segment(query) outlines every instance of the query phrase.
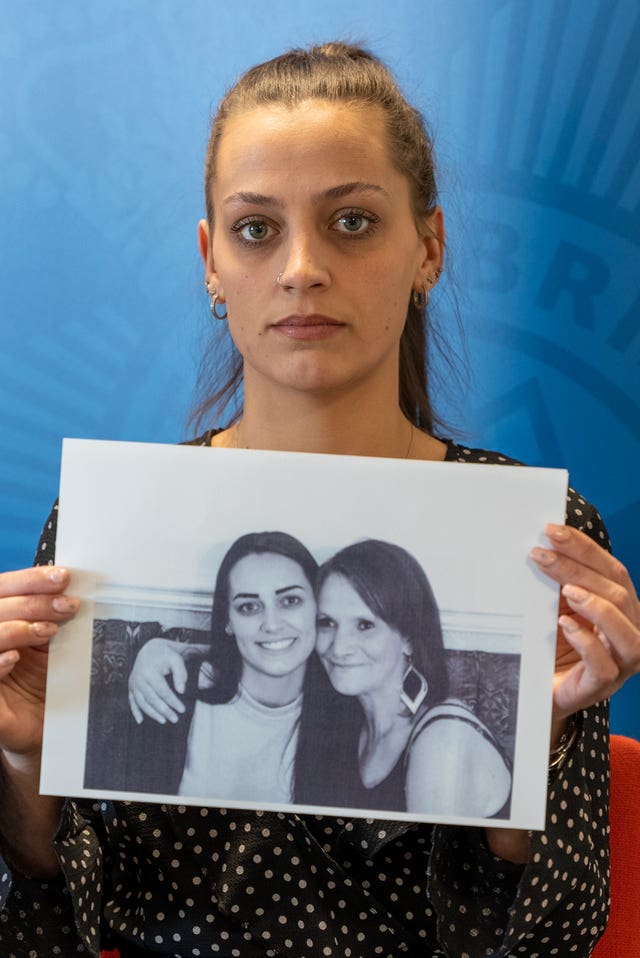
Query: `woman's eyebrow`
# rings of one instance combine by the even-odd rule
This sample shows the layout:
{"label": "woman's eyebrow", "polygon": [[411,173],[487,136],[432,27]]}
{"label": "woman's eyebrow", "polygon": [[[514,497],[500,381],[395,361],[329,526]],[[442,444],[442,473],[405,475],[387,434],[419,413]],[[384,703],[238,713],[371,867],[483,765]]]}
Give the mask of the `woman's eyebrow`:
{"label": "woman's eyebrow", "polygon": [[236,202],[241,202],[258,205],[266,205],[280,207],[284,205],[280,199],[252,191],[239,191],[230,195],[223,200],[223,204],[226,205]]}
{"label": "woman's eyebrow", "polygon": [[[360,193],[369,192],[381,194],[390,199],[390,195],[382,186],[364,181],[351,181],[346,183],[330,187],[313,195],[312,200],[316,202],[326,199],[339,199],[354,193]],[[281,208],[285,205],[280,198],[253,191],[238,191],[223,199],[224,205],[240,202],[251,204]]]}
{"label": "woman's eyebrow", "polygon": [[[275,590],[276,595],[295,589],[303,590],[304,592],[305,586],[301,584],[292,584]],[[232,601],[239,599],[245,599],[249,598],[256,599],[260,597],[260,593],[237,593],[232,596]]]}
{"label": "woman's eyebrow", "polygon": [[382,186],[375,184],[362,181],[352,181],[329,188],[313,196],[318,200],[327,198],[336,199],[344,197],[353,193],[372,192],[381,194],[390,199],[390,195]]}

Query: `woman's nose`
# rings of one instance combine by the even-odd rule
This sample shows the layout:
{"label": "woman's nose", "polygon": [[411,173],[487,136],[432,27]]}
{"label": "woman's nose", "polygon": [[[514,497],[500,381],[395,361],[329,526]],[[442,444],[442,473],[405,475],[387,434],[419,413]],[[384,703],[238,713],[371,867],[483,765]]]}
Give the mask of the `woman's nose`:
{"label": "woman's nose", "polygon": [[308,235],[304,235],[293,238],[288,248],[286,257],[282,265],[282,269],[276,279],[277,284],[284,290],[292,290],[305,291],[313,288],[320,289],[327,287],[331,284],[331,277],[320,241]]}
{"label": "woman's nose", "polygon": [[275,605],[267,604],[264,608],[261,625],[261,629],[266,632],[276,632],[281,628],[282,622],[282,617],[279,608]]}
{"label": "woman's nose", "polygon": [[333,657],[339,659],[349,657],[353,652],[353,635],[350,629],[343,627],[338,627],[334,633],[331,651]]}

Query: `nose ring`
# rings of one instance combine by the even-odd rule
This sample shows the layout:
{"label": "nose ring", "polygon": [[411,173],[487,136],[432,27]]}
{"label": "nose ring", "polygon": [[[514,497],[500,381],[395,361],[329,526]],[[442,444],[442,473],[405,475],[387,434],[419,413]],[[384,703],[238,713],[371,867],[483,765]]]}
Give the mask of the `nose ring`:
{"label": "nose ring", "polygon": [[282,285],[281,279],[283,275],[283,271],[277,275],[276,279],[276,283],[279,287],[284,288],[283,283]]}

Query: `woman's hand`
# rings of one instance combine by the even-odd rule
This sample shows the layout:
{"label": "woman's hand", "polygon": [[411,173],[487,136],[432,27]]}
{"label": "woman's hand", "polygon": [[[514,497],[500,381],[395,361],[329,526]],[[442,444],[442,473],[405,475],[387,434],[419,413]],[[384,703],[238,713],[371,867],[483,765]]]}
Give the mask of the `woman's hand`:
{"label": "woman's hand", "polygon": [[541,570],[561,586],[561,595],[554,686],[554,719],[559,720],[613,694],[631,676],[640,671],[640,603],[628,572],[623,565],[584,533],[566,526],[550,524],[544,529],[552,547],[548,549],[534,548],[530,554]]}
{"label": "woman's hand", "polygon": [[[129,677],[129,700],[131,711],[137,723],[142,723],[145,714],[163,725],[168,720],[173,723],[177,722],[185,707],[179,696],[186,689],[187,671],[182,651],[186,655],[190,649],[185,644],[162,638],[156,638],[150,640],[140,649]],[[166,678],[170,675],[172,679],[174,691]]]}
{"label": "woman's hand", "polygon": [[58,631],[58,625],[72,617],[79,607],[79,601],[64,594],[70,579],[69,571],[52,565],[0,574],[0,749],[6,753],[12,753],[18,762],[18,756],[32,756],[38,761],[41,748],[45,690],[49,640]]}

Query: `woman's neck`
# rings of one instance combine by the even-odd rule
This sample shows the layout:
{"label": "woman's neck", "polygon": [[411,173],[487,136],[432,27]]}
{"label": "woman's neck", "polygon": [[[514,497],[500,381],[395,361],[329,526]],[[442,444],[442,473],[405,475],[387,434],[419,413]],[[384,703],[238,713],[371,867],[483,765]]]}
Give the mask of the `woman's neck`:
{"label": "woman's neck", "polygon": [[364,711],[365,719],[359,742],[359,764],[362,781],[368,787],[373,787],[386,778],[395,766],[409,739],[413,723],[413,716],[402,714],[399,694],[391,695],[382,692],[360,697],[360,703]]}
{"label": "woman's neck", "polygon": [[292,673],[281,676],[271,676],[256,672],[245,665],[242,670],[240,682],[242,686],[254,700],[267,707],[278,707],[288,705],[301,695],[304,680],[305,668],[297,669]]}
{"label": "woman's neck", "polygon": [[413,426],[401,411],[396,399],[362,387],[353,386],[339,394],[319,395],[291,391],[266,391],[254,388],[246,390],[244,414],[237,424],[214,438],[213,445],[255,449],[414,459],[443,460],[446,453],[446,445],[439,440]]}
{"label": "woman's neck", "polygon": [[360,704],[364,712],[367,735],[370,741],[374,743],[387,737],[394,729],[403,728],[410,728],[413,720],[411,715],[405,715],[400,696],[400,690],[385,688],[359,696]]}

